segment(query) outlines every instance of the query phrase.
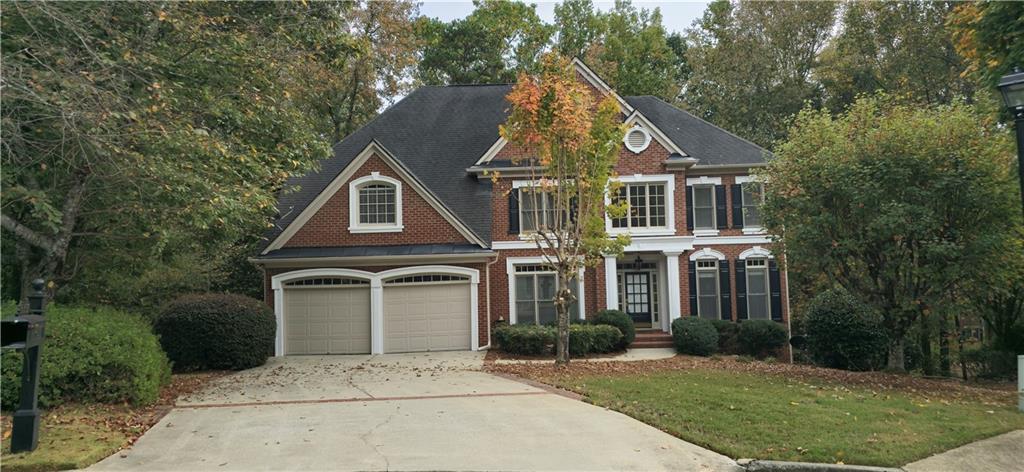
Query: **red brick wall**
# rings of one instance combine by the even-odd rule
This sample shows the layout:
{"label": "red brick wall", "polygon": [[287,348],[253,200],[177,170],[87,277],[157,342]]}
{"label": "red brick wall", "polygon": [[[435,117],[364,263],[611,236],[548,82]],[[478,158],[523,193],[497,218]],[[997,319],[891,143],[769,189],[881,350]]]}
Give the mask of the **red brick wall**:
{"label": "red brick wall", "polygon": [[[284,247],[326,247],[372,245],[467,243],[466,238],[407,183],[403,181],[402,190],[402,214],[404,228],[401,232],[381,233],[363,233],[355,234],[349,232],[349,190],[347,182],[285,243]],[[378,156],[374,155],[353,174],[352,180],[366,176],[376,171],[382,175],[401,180],[400,176]]]}

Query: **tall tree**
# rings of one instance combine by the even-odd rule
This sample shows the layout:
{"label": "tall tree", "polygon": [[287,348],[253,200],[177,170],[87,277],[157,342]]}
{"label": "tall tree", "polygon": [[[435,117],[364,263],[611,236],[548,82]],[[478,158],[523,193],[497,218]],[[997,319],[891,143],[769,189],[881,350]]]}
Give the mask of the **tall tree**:
{"label": "tall tree", "polygon": [[149,261],[174,241],[182,251],[214,250],[264,226],[274,206],[274,193],[291,173],[306,171],[314,161],[328,155],[327,141],[313,132],[316,128],[311,116],[292,98],[281,77],[294,76],[296,64],[290,61],[294,40],[280,33],[282,26],[317,22],[324,4],[249,4],[210,2],[166,3],[78,3],[8,2],[2,10],[2,84],[4,91],[0,223],[9,237],[3,238],[5,254],[13,254],[22,283],[39,276],[56,281],[58,287],[71,279],[83,261],[103,263],[103,256],[68,258],[73,251],[103,250],[126,257],[125,250]]}
{"label": "tall tree", "polygon": [[883,96],[860,99],[836,119],[826,111],[805,110],[799,114],[787,140],[778,147],[764,175],[769,182],[763,214],[770,233],[779,235],[789,263],[795,271],[823,274],[881,312],[890,337],[889,368],[904,369],[903,343],[911,326],[945,305],[958,287],[980,287],[993,279],[993,273],[1008,269],[997,261],[1014,249],[1020,223],[1019,199],[1011,171],[1013,154],[1009,136],[993,119],[965,105],[927,106],[902,104]]}
{"label": "tall tree", "polygon": [[701,117],[766,147],[787,134],[786,118],[798,112],[806,102],[816,103],[820,102],[820,90],[811,77],[818,55],[829,37],[834,23],[836,4],[831,2],[769,2],[716,0],[709,5],[704,15],[688,33],[687,61],[691,70],[682,99],[682,105]]}
{"label": "tall tree", "polygon": [[564,57],[572,58],[576,57],[583,58],[590,47],[601,40],[606,30],[604,19],[600,12],[595,9],[592,0],[567,0],[554,6],[555,29],[557,33],[554,43],[556,51]]}
{"label": "tall tree", "polygon": [[979,78],[987,87],[994,87],[1002,76],[1010,72],[1014,66],[1024,67],[1024,3],[1018,2],[965,2],[958,5],[947,21],[953,31],[956,49],[966,62],[964,73]]}
{"label": "tall tree", "polygon": [[474,0],[475,10],[465,18],[446,23],[435,19],[425,18],[421,19],[417,29],[424,42],[422,55],[416,76],[423,82],[436,85],[457,84],[511,83],[515,80],[517,72],[535,70],[541,54],[547,46],[553,31],[550,25],[545,24],[536,13],[536,5],[498,0]]}
{"label": "tall tree", "polygon": [[944,23],[955,4],[948,2],[919,1],[902,2],[851,2],[844,4],[841,31],[822,52],[814,74],[823,86],[826,106],[834,112],[840,111],[852,102],[859,94],[870,94],[879,91],[903,95],[921,103],[947,104],[957,100],[971,99],[974,92],[974,81],[960,77],[964,66],[954,47],[951,33]]}
{"label": "tall tree", "polygon": [[621,95],[652,95],[671,100],[677,96],[679,87],[675,80],[680,61],[667,41],[667,33],[662,23],[662,16],[659,9],[638,9],[627,0],[617,0],[614,6],[608,13],[603,15],[604,31],[599,41],[592,43],[586,54],[587,63]]}
{"label": "tall tree", "polygon": [[610,95],[598,103],[586,85],[578,79],[570,61],[554,53],[543,58],[541,72],[536,75],[520,74],[516,84],[507,97],[510,104],[510,116],[500,128],[501,136],[513,143],[534,151],[531,159],[521,162],[529,166],[535,185],[525,198],[533,198],[532,208],[543,208],[540,199],[546,199],[547,216],[534,220],[545,221],[532,236],[547,263],[557,274],[558,288],[554,302],[557,314],[558,333],[556,363],[564,364],[569,362],[569,308],[575,297],[570,289],[570,282],[577,278],[580,268],[599,264],[605,254],[620,254],[629,237],[611,238],[606,231],[604,216],[607,210],[617,217],[625,213],[624,204],[607,207],[604,197],[612,175],[625,130],[620,121],[618,104]]}

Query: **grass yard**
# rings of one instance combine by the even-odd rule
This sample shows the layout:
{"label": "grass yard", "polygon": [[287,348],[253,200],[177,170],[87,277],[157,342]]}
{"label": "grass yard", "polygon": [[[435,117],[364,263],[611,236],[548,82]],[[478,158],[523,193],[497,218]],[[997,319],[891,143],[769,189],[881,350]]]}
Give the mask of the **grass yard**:
{"label": "grass yard", "polygon": [[3,441],[0,459],[4,472],[41,472],[84,468],[131,444],[148,429],[162,418],[179,395],[193,391],[211,379],[224,374],[217,372],[174,375],[171,384],[164,388],[157,403],[145,406],[91,404],[87,405],[65,405],[45,412],[41,420],[39,445],[34,452],[10,454],[11,412],[5,412],[0,420]]}
{"label": "grass yard", "polygon": [[562,371],[549,366],[495,366],[491,369],[549,383],[584,395],[592,404],[612,408],[688,441],[735,458],[749,458],[887,466],[899,466],[974,441],[1024,427],[1024,414],[1017,412],[1012,386],[969,387],[955,381],[931,380],[877,373],[855,373],[799,366],[679,357],[662,361],[627,363],[577,363]]}

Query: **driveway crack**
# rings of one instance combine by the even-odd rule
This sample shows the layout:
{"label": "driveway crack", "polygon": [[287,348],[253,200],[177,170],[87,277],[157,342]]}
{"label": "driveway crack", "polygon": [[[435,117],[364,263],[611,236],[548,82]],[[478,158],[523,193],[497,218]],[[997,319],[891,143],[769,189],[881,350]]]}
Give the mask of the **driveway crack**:
{"label": "driveway crack", "polygon": [[360,439],[376,453],[384,462],[385,466],[384,471],[390,471],[390,462],[386,455],[381,452],[379,448],[380,445],[370,441],[372,435],[379,429],[389,424],[398,413],[401,407],[396,405],[396,409],[392,412],[383,420],[365,433],[360,435]]}

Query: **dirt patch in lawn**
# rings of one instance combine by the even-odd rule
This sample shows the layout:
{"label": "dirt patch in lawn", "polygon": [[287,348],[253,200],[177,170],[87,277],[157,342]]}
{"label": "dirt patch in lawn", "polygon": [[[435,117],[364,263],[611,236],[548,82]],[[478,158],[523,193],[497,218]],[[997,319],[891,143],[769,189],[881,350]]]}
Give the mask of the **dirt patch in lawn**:
{"label": "dirt patch in lawn", "polygon": [[1009,404],[1016,404],[1015,384],[1009,382],[967,383],[955,378],[925,378],[909,374],[898,374],[879,372],[855,372],[804,365],[755,361],[741,361],[735,356],[705,358],[688,356],[677,356],[667,359],[626,362],[613,361],[596,363],[585,362],[571,363],[566,367],[557,367],[553,364],[484,364],[487,370],[516,376],[556,385],[565,385],[574,378],[598,375],[607,376],[650,376],[669,371],[702,370],[719,370],[731,372],[777,376],[811,383],[820,382],[880,391],[896,391],[923,398],[937,400]]}
{"label": "dirt patch in lawn", "polygon": [[39,447],[31,453],[10,454],[11,412],[5,412],[0,419],[0,429],[2,436],[2,462],[5,471],[44,471],[74,469],[86,467],[104,458],[119,449],[130,446],[172,408],[177,397],[191,393],[203,387],[208,382],[227,374],[227,372],[203,372],[173,375],[170,383],[162,389],[158,401],[150,405],[138,406],[127,404],[66,404],[44,412],[41,419]]}

